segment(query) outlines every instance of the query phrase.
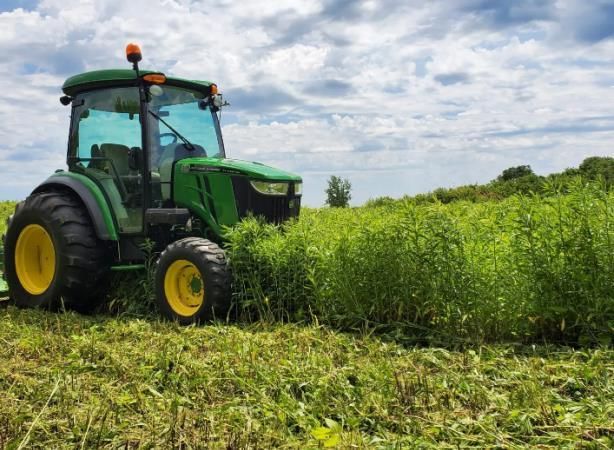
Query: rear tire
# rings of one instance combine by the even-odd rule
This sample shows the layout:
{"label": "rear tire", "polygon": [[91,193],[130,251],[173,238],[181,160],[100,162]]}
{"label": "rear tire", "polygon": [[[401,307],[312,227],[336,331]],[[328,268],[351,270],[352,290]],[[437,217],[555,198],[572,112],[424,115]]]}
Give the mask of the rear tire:
{"label": "rear tire", "polygon": [[10,217],[5,242],[5,276],[8,283],[10,296],[19,307],[37,307],[56,308],[62,304],[62,298],[65,305],[80,312],[88,312],[98,305],[103,298],[106,290],[105,279],[108,275],[110,263],[109,253],[104,243],[97,238],[90,218],[81,201],[72,194],[65,192],[44,192],[31,195],[23,202],[17,205],[14,215]]}
{"label": "rear tire", "polygon": [[225,319],[231,306],[231,276],[224,252],[218,245],[204,238],[191,237],[182,239],[168,245],[159,258],[156,269],[155,278],[156,301],[160,311],[167,318],[185,325],[202,322],[214,319]]}

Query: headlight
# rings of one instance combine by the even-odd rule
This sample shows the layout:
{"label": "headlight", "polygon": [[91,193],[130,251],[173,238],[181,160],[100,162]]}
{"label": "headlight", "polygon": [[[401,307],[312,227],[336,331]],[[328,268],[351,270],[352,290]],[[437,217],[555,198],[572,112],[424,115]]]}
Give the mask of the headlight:
{"label": "headlight", "polygon": [[294,191],[295,195],[302,195],[302,182],[296,182],[294,185]]}
{"label": "headlight", "polygon": [[283,196],[287,195],[289,187],[289,183],[272,182],[260,181],[251,181],[250,183],[255,190],[262,194],[267,195],[274,195]]}

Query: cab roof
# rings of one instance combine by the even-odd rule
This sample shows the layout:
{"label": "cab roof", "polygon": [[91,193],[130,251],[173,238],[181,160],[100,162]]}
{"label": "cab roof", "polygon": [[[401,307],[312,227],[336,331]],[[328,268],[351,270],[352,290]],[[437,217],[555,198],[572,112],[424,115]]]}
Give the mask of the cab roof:
{"label": "cab roof", "polygon": [[[136,71],[129,69],[108,69],[104,70],[91,71],[72,76],[65,81],[62,87],[64,94],[74,96],[84,91],[95,89],[111,87],[128,84],[132,81],[136,80]],[[165,84],[192,89],[208,94],[213,83],[209,81],[191,80],[180,78],[166,76],[167,80]],[[159,72],[147,70],[139,70],[140,75]]]}

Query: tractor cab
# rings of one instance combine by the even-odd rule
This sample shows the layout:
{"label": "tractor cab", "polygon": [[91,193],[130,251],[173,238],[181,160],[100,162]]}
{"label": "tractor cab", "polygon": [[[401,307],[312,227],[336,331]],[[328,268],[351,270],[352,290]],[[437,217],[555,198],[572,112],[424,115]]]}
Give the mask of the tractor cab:
{"label": "tractor cab", "polygon": [[[199,157],[225,159],[225,153],[217,114],[213,106],[206,101],[203,91],[168,84],[147,86],[145,105],[140,104],[138,88],[131,86],[119,86],[78,92],[72,101],[71,123],[67,161],[70,171],[86,175],[99,184],[108,198],[121,233],[142,233],[144,226],[144,208],[173,208],[175,204],[172,197],[173,166],[180,159]],[[104,76],[105,70],[89,76]]]}

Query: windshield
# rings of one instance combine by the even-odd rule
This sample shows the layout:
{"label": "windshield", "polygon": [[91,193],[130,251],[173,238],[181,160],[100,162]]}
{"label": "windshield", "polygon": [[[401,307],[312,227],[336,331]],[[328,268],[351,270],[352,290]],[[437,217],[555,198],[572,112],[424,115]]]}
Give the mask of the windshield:
{"label": "windshield", "polygon": [[218,158],[224,158],[224,150],[217,115],[207,106],[203,104],[203,94],[193,91],[170,86],[153,85],[149,89],[149,126],[151,149],[151,166],[153,171],[157,171],[163,164],[183,158],[194,156],[204,156]]}

